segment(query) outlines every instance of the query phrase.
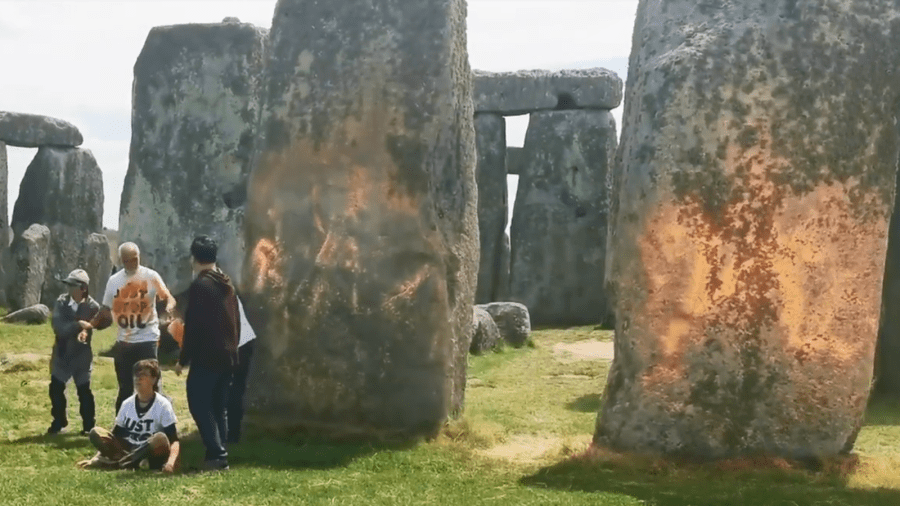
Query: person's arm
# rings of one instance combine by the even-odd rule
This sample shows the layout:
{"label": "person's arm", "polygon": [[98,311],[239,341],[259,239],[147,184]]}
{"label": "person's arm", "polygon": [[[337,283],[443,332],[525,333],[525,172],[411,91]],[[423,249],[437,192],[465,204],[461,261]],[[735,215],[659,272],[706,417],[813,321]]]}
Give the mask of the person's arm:
{"label": "person's arm", "polygon": [[164,300],[166,302],[165,313],[171,313],[175,310],[176,304],[176,300],[175,298],[168,289],[161,277],[157,274],[155,277],[155,281],[157,286],[157,296],[160,300]]}
{"label": "person's arm", "polygon": [[78,320],[76,320],[75,315],[63,300],[58,299],[55,303],[51,319],[51,325],[54,332],[57,337],[68,337],[74,335],[79,332],[82,328]]}
{"label": "person's arm", "polygon": [[105,328],[110,326],[112,322],[112,317],[111,310],[107,305],[103,305],[100,310],[88,323],[93,329],[101,330]]}
{"label": "person's arm", "polygon": [[170,440],[170,452],[167,461],[162,467],[162,471],[166,473],[171,473],[180,467],[180,444],[177,433],[176,425],[174,423],[169,426],[164,428],[163,431]]}
{"label": "person's arm", "polygon": [[206,280],[200,279],[190,285],[188,297],[189,304],[186,309],[184,317],[184,331],[180,357],[178,363],[181,366],[188,366],[199,344],[200,335],[198,331],[203,323],[199,321],[206,313],[206,290],[203,285]]}

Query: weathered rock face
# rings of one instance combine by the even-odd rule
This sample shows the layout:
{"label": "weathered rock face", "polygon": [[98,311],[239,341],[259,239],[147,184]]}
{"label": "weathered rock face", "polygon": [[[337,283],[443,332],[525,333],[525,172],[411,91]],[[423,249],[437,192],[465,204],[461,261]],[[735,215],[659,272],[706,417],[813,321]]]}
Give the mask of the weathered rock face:
{"label": "weathered rock face", "polygon": [[506,158],[506,170],[508,175],[519,175],[521,172],[521,168],[525,163],[523,147],[507,147]]}
{"label": "weathered rock face", "polygon": [[91,152],[85,149],[44,147],[39,149],[23,176],[13,214],[12,227],[15,234],[20,234],[32,224],[37,223],[47,226],[51,232],[45,279],[40,302],[51,307],[58,296],[68,288],[56,278],[63,278],[72,270],[83,265],[82,252],[85,242],[92,233],[101,231],[104,198],[102,172]]}
{"label": "weathered rock face", "polygon": [[34,224],[15,237],[11,245],[9,262],[7,270],[10,274],[8,278],[7,293],[10,309],[16,310],[32,306],[40,302],[42,289],[45,277],[49,252],[49,241],[52,233],[45,225]]}
{"label": "weathered rock face", "polygon": [[499,329],[490,314],[484,309],[480,307],[473,307],[473,320],[474,330],[472,339],[469,350],[473,354],[481,354],[503,344]]}
{"label": "weathered rock face", "polygon": [[102,302],[102,300],[107,282],[111,272],[112,265],[108,240],[106,235],[99,233],[91,233],[84,242],[83,249],[81,256],[82,261],[80,267],[84,269],[88,274],[90,279],[89,292],[98,302]]}
{"label": "weathered rock face", "polygon": [[9,245],[9,239],[11,235],[9,228],[8,211],[8,160],[6,144],[0,141],[0,305],[7,305],[6,289],[5,288],[7,284],[6,269]]}
{"label": "weathered rock face", "polygon": [[36,304],[10,313],[3,317],[2,321],[6,323],[19,324],[43,324],[47,322],[51,315],[51,311],[45,304]]}
{"label": "weathered rock face", "polygon": [[615,357],[593,441],[616,448],[715,458],[761,451],[793,457],[832,455],[853,447],[869,393],[898,151],[896,125],[897,73],[884,72],[899,65],[900,34],[892,4],[859,0],[838,3],[801,3],[789,1],[696,2],[692,0],[642,0],[638,8],[624,117],[613,266],[610,278],[617,287]]}
{"label": "weathered rock face", "polygon": [[[889,234],[883,283],[882,301],[877,348],[876,377],[876,386],[879,391],[893,396],[900,395],[900,368],[896,365],[900,364],[900,211],[900,200],[895,195],[894,210],[890,220]],[[900,185],[900,177],[897,184]]]}
{"label": "weathered rock face", "polygon": [[608,311],[604,288],[604,278],[608,197],[607,174],[615,152],[616,132],[614,119],[608,111],[552,111],[532,114],[523,149],[525,161],[519,179],[511,227],[511,255],[509,299],[525,304],[529,310],[532,322],[538,324],[582,324],[603,322]]}
{"label": "weathered rock face", "polygon": [[504,253],[508,256],[508,248],[503,250],[503,237],[505,233],[508,211],[506,172],[506,148],[505,121],[502,116],[491,114],[475,114],[475,121],[477,161],[476,168],[476,176],[478,192],[478,215],[480,246],[480,261],[475,301],[480,304],[497,300],[501,287],[500,283],[508,278],[508,274],[500,271],[505,265],[508,269],[508,258],[503,257]]}
{"label": "weathered rock face", "polygon": [[566,109],[591,109],[612,110],[621,103],[623,90],[621,79],[614,72],[601,68],[556,71],[536,70],[528,70],[498,73],[474,70],[473,85],[473,98],[476,112],[489,112],[501,114],[520,114],[543,110]]}
{"label": "weathered rock face", "polygon": [[504,341],[516,347],[521,347],[529,341],[531,329],[531,321],[528,309],[523,304],[512,302],[493,302],[488,304],[479,305],[475,307],[484,310],[488,312],[496,324]]}
{"label": "weathered rock face", "polygon": [[11,146],[31,148],[39,148],[45,146],[70,147],[76,147],[82,144],[83,140],[82,135],[76,126],[64,120],[45,116],[30,114],[0,111],[0,140]]}
{"label": "weathered rock face", "polygon": [[410,437],[436,433],[445,419],[462,408],[479,252],[475,176],[475,147],[471,85],[465,41],[465,2],[461,0],[394,0],[377,5],[359,0],[336,3],[280,0],[276,8],[268,52],[266,101],[261,128],[266,138],[251,176],[246,222],[248,256],[245,265],[245,293],[251,305],[258,304],[266,322],[260,330],[255,363],[267,366],[253,368],[247,400],[266,423],[284,427],[297,427],[331,436]]}
{"label": "weathered rock face", "polygon": [[260,104],[259,92],[266,30],[246,23],[227,22],[212,24],[193,24],[157,27],[151,30],[135,65],[134,94],[130,159],[120,206],[119,231],[121,241],[132,241],[140,245],[142,262],[158,271],[174,293],[187,289],[191,280],[189,245],[196,235],[206,234],[216,239],[219,245],[219,265],[230,275],[239,280],[245,253],[242,226],[246,190]]}

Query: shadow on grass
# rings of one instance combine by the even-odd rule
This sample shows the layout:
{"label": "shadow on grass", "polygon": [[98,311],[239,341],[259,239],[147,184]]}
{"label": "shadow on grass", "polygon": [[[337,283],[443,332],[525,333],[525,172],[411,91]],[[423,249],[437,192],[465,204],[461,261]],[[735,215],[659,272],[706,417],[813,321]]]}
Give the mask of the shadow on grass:
{"label": "shadow on grass", "polygon": [[864,420],[864,426],[882,425],[880,426],[900,426],[900,397],[891,396],[884,394],[879,394],[871,396],[867,407]]}
{"label": "shadow on grass", "polygon": [[45,434],[41,434],[25,437],[0,444],[21,445],[30,444],[51,446],[54,448],[64,450],[78,448],[90,448],[91,445],[87,437],[81,435],[76,432],[66,432],[51,435]]}
{"label": "shadow on grass", "polygon": [[652,458],[630,460],[627,456],[606,460],[585,454],[539,470],[534,474],[520,479],[521,484],[532,487],[595,493],[618,494],[659,506],[749,506],[775,504],[880,506],[900,503],[900,490],[888,489],[854,489],[846,487],[847,480],[856,465],[855,461],[838,463],[828,471],[815,473],[791,467],[783,461],[776,460],[758,464],[752,460],[739,460],[716,464],[680,464]]}
{"label": "shadow on grass", "polygon": [[601,404],[601,394],[587,394],[589,395],[584,395],[566,404],[566,406],[569,410],[587,413],[596,413],[599,411]]}

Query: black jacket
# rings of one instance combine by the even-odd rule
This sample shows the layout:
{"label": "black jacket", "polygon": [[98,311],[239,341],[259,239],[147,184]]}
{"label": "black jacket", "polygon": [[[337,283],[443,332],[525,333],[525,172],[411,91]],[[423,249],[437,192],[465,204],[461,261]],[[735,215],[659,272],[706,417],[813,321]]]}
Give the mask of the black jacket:
{"label": "black jacket", "polygon": [[231,372],[238,362],[238,344],[240,332],[240,322],[238,306],[235,290],[228,276],[217,269],[201,271],[189,288],[184,317],[184,333],[179,363],[185,365],[199,366],[205,369],[218,372]]}

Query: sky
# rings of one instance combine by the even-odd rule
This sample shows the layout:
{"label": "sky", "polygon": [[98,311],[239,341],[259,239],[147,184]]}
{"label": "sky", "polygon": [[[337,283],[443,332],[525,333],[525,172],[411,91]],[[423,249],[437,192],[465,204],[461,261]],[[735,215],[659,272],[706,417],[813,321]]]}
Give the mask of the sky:
{"label": "sky", "polygon": [[[123,180],[128,166],[133,68],[150,28],[161,25],[220,22],[226,16],[269,28],[277,0],[0,0],[0,110],[47,115],[70,121],[79,128],[85,139],[82,147],[92,151],[104,175],[104,227],[118,230],[118,212]],[[471,68],[494,71],[604,67],[618,73],[624,82],[638,0],[468,0],[467,39]],[[8,147],[8,200],[10,220],[22,177],[37,150]],[[507,145],[521,147],[527,126],[527,115],[507,119]],[[612,112],[620,128],[622,106]],[[511,194],[516,189],[511,179]]]}

